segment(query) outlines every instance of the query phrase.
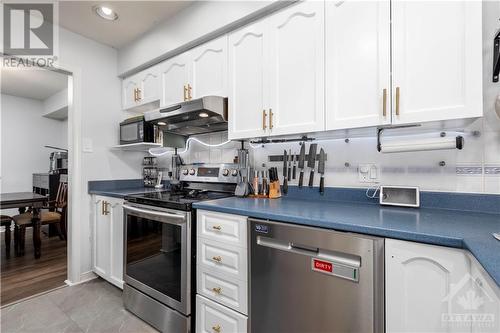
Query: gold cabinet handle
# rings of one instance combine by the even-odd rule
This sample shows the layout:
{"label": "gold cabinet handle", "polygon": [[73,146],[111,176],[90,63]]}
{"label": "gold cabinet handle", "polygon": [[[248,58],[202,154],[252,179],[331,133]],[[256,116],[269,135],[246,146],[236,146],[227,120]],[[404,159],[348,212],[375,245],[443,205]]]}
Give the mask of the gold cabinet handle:
{"label": "gold cabinet handle", "polygon": [[141,95],[141,91],[142,92],[140,88],[137,88],[137,101],[140,101],[142,99]]}
{"label": "gold cabinet handle", "polygon": [[105,211],[104,206],[104,201],[101,201],[101,215],[104,215]]}
{"label": "gold cabinet handle", "polygon": [[184,101],[186,101],[188,97],[187,98],[187,93],[188,89],[186,85],[183,86],[184,91],[183,95]]}
{"label": "gold cabinet handle", "polygon": [[104,212],[103,210],[104,215],[109,215],[110,212],[108,211],[108,207],[110,204],[109,202],[105,201],[103,202]]}
{"label": "gold cabinet handle", "polygon": [[217,333],[220,333],[221,331],[221,326],[217,324],[217,325],[212,326],[212,330]]}
{"label": "gold cabinet handle", "polygon": [[188,89],[188,100],[191,100],[192,99],[192,95],[191,93],[192,89],[192,85],[191,87],[190,84],[187,85]]}
{"label": "gold cabinet handle", "polygon": [[213,287],[212,290],[214,292],[217,294],[221,294],[222,290],[221,287]]}
{"label": "gold cabinet handle", "polygon": [[216,230],[220,231],[222,228],[220,225],[215,225],[211,227],[215,230]]}
{"label": "gold cabinet handle", "polygon": [[400,87],[396,87],[396,95],[395,99],[396,105],[396,115],[399,116],[400,114]]}
{"label": "gold cabinet handle", "polygon": [[222,257],[220,256],[214,256],[213,255],[212,260],[219,263],[222,261]]}
{"label": "gold cabinet handle", "polygon": [[270,110],[269,108],[269,127],[272,131],[273,127],[273,115],[274,115],[271,108]]}
{"label": "gold cabinet handle", "polygon": [[387,113],[387,89],[383,89],[383,117],[386,117]]}
{"label": "gold cabinet handle", "polygon": [[262,129],[265,130],[266,130],[266,122],[267,118],[266,120],[267,116],[265,108],[263,111],[263,118]]}
{"label": "gold cabinet handle", "polygon": [[134,94],[133,99],[134,97],[134,102],[137,102],[137,88],[134,88]]}

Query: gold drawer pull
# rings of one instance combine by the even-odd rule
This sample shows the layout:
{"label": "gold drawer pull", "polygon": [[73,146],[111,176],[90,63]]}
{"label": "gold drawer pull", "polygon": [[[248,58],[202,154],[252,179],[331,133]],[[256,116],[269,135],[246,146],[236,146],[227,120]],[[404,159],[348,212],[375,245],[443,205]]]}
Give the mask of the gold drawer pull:
{"label": "gold drawer pull", "polygon": [[217,294],[221,294],[222,290],[221,287],[213,287],[212,290],[214,292]]}
{"label": "gold drawer pull", "polygon": [[187,93],[188,89],[186,85],[183,86],[184,91],[183,96],[184,101],[187,101],[188,97],[187,98]]}
{"label": "gold drawer pull", "polygon": [[273,127],[273,118],[274,112],[273,114],[272,109],[269,109],[269,129],[271,129],[272,131]]}
{"label": "gold drawer pull", "polygon": [[220,225],[215,225],[211,227],[215,230],[216,230],[220,231],[222,228]]}
{"label": "gold drawer pull", "polygon": [[219,263],[222,261],[222,257],[220,256],[215,256],[211,258],[213,259],[213,260]]}
{"label": "gold drawer pull", "polygon": [[217,324],[217,325],[212,326],[212,330],[217,333],[220,333],[221,331],[221,326]]}
{"label": "gold drawer pull", "polygon": [[188,93],[188,100],[192,100],[192,94],[191,96],[192,86],[191,88],[190,84],[187,85]]}
{"label": "gold drawer pull", "polygon": [[387,113],[387,89],[383,89],[383,117],[386,117]]}
{"label": "gold drawer pull", "polygon": [[266,119],[267,117],[266,110],[263,110],[263,118],[262,129],[265,130],[266,130]]}
{"label": "gold drawer pull", "polygon": [[400,87],[396,87],[396,98],[395,96],[396,102],[396,115],[399,116],[400,114]]}

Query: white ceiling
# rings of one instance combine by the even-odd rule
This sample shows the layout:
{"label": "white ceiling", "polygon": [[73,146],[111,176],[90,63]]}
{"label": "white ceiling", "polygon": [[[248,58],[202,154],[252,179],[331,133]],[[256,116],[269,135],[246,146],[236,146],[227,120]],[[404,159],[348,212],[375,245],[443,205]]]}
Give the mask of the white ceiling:
{"label": "white ceiling", "polygon": [[[134,40],[160,22],[165,20],[171,17],[192,3],[192,1],[175,1],[166,0],[162,1],[59,1],[59,24],[63,27],[74,32],[115,48],[119,48]],[[116,21],[107,21],[97,16],[91,8],[98,4],[104,5],[115,10],[119,17]]]}
{"label": "white ceiling", "polygon": [[1,69],[1,93],[21,97],[40,100],[44,100],[67,87],[67,77],[66,75],[51,71],[42,69],[21,69],[5,68],[5,67]]}

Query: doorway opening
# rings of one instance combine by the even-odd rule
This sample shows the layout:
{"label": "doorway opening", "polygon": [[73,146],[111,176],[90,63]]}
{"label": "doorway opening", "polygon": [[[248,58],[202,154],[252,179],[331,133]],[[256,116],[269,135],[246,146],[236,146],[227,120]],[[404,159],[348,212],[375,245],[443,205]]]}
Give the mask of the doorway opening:
{"label": "doorway opening", "polygon": [[[68,123],[69,102],[72,92],[69,88],[71,79],[70,75],[42,68],[10,68],[2,67],[1,72],[1,106],[0,110],[1,136],[1,169],[0,188],[2,195],[0,239],[0,302],[3,306],[37,294],[63,286],[68,276],[68,235],[69,209],[68,195],[69,191],[68,168],[70,149],[71,128]],[[31,195],[45,197],[40,208],[26,199]],[[5,198],[19,198],[14,208],[12,202],[4,206]],[[40,229],[33,221],[34,215],[40,219]]]}

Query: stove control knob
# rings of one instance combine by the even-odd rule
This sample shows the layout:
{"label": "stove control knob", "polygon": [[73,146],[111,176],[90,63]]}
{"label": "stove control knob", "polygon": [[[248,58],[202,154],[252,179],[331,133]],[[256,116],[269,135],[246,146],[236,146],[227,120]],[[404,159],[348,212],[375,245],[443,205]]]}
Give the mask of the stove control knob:
{"label": "stove control knob", "polygon": [[188,170],[187,169],[183,169],[182,171],[183,175],[188,175]]}
{"label": "stove control knob", "polygon": [[227,169],[223,169],[222,174],[223,176],[227,177],[229,174],[229,170]]}
{"label": "stove control knob", "polygon": [[231,171],[231,175],[234,177],[238,175],[238,170],[237,169],[234,169]]}
{"label": "stove control knob", "polygon": [[195,171],[196,173],[195,169],[190,169],[189,174],[191,175],[195,175]]}

